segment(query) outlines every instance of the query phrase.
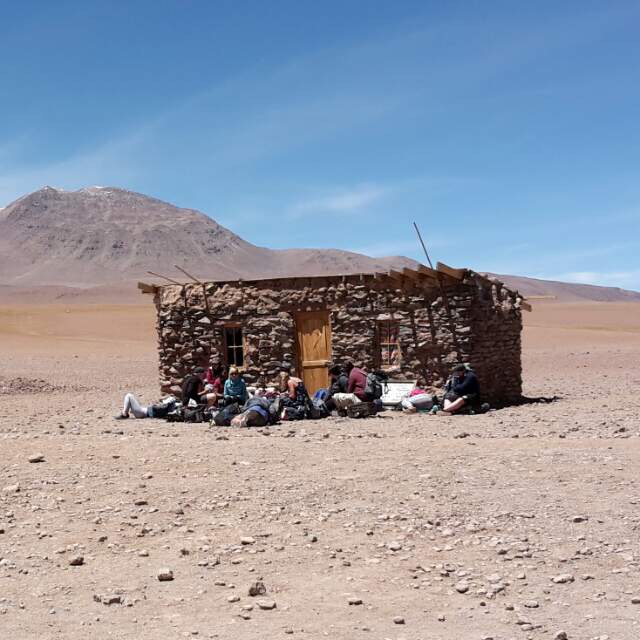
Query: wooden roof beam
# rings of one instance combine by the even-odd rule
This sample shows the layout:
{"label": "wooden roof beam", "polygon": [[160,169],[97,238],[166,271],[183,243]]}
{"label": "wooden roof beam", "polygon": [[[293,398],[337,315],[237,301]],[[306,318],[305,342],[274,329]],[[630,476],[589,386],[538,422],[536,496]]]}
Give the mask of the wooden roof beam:
{"label": "wooden roof beam", "polygon": [[138,282],[137,286],[140,291],[144,294],[155,294],[159,288],[155,285],[149,284],[142,282]]}
{"label": "wooden roof beam", "polygon": [[436,265],[436,270],[449,276],[455,279],[460,280],[464,279],[467,273],[467,269],[459,269],[451,267],[443,263],[439,262]]}

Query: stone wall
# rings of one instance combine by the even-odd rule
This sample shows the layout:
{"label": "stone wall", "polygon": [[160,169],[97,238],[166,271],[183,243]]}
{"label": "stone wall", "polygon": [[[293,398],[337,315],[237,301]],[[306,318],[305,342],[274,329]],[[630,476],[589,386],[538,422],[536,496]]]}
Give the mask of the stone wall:
{"label": "stone wall", "polygon": [[378,319],[391,317],[399,323],[401,365],[388,370],[392,378],[413,379],[421,375],[434,390],[442,385],[452,365],[458,362],[469,362],[479,375],[484,398],[497,405],[518,401],[521,394],[520,334],[521,330],[520,297],[469,271],[464,280],[446,284],[444,298],[440,288],[432,282],[353,277],[302,278],[245,282],[172,285],[158,287],[155,298],[159,344],[161,386],[164,392],[178,393],[184,376],[195,366],[225,361],[223,333],[225,325],[236,323],[243,328],[245,349],[244,378],[251,383],[261,376],[272,381],[282,367],[297,369],[295,314],[301,311],[330,310],[332,361],[339,363],[349,360],[369,370],[380,367],[377,325]]}

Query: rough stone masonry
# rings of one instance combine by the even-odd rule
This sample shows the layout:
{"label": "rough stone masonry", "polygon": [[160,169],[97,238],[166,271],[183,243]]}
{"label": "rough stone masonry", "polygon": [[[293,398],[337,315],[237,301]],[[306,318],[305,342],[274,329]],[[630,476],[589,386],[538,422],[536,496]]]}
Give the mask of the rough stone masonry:
{"label": "rough stone masonry", "polygon": [[[503,285],[469,270],[461,270],[458,279],[442,273],[434,279],[434,272],[421,266],[422,272],[406,270],[407,276],[384,274],[267,279],[154,286],[159,346],[161,390],[179,395],[184,376],[196,366],[227,362],[228,358],[225,329],[229,327],[239,328],[242,341],[242,365],[244,378],[250,383],[261,377],[270,383],[283,368],[298,369],[296,313],[326,310],[329,315],[331,339],[331,361],[339,363],[349,360],[366,369],[386,368],[391,378],[404,380],[422,377],[433,391],[441,388],[452,366],[459,362],[468,362],[479,376],[483,398],[496,407],[516,402],[521,399],[521,339],[523,298]],[[393,324],[394,362],[383,362],[381,328]]]}

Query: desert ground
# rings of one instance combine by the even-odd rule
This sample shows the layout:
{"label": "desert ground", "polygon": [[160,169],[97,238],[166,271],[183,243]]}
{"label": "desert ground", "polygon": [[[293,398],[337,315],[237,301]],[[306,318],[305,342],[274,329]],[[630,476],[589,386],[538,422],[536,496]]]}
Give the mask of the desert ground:
{"label": "desert ground", "polygon": [[[640,422],[640,304],[536,302],[525,320],[523,363],[526,396],[559,396],[551,404],[527,404],[477,416],[435,417],[388,412],[367,420],[331,419],[281,425],[270,430],[238,430],[146,420],[113,421],[125,392],[133,390],[149,402],[158,397],[153,306],[150,299],[136,305],[7,305],[0,307],[0,638],[13,639],[300,638],[464,640],[551,639],[636,639],[640,637]],[[250,586],[263,582],[265,594],[249,595]]]}

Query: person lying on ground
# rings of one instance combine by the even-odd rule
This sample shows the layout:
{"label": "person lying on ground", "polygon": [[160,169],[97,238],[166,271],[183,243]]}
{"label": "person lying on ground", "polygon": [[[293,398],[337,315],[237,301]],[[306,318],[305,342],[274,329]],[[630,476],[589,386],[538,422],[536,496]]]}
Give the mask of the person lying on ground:
{"label": "person lying on ground", "polygon": [[191,399],[197,404],[209,403],[204,387],[205,369],[202,367],[196,367],[191,374],[187,375],[184,380],[182,386],[182,404],[186,407],[189,403]]}
{"label": "person lying on ground", "polygon": [[142,405],[133,393],[127,393],[124,397],[123,408],[120,414],[113,417],[117,420],[128,419],[132,414],[136,419],[149,418],[163,418],[174,409],[177,403],[177,399],[173,396],[169,396],[165,398],[159,403],[147,406]]}
{"label": "person lying on ground", "polygon": [[248,398],[248,394],[245,382],[243,380],[237,367],[231,367],[229,370],[229,376],[224,385],[224,404],[227,405],[234,403],[244,405]]}
{"label": "person lying on ground", "polygon": [[420,411],[430,410],[434,405],[433,395],[428,392],[424,389],[425,383],[423,379],[419,379],[415,388],[404,398],[401,401],[402,408],[405,413],[413,413]]}
{"label": "person lying on ground", "polygon": [[476,403],[478,399],[480,391],[479,383],[477,377],[473,371],[462,363],[453,368],[451,376],[447,382],[445,389],[444,403],[443,408],[445,412],[450,413],[459,412],[464,406]]}

